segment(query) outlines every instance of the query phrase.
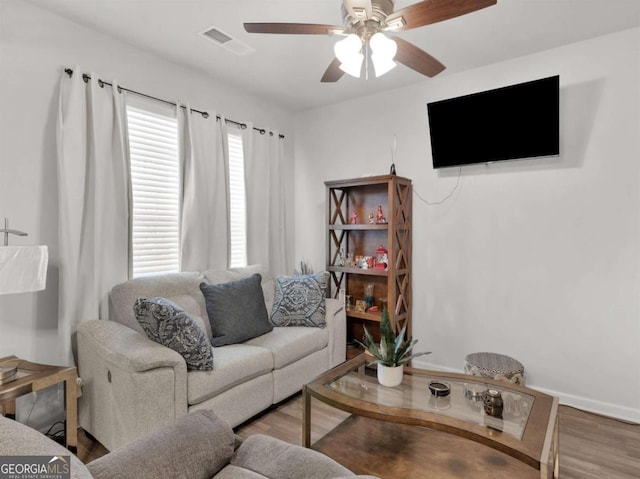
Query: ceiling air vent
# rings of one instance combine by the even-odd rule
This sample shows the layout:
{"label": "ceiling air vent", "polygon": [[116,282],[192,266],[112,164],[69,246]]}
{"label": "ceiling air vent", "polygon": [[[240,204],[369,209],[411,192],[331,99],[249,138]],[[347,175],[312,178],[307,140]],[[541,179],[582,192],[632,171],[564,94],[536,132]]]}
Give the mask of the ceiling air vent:
{"label": "ceiling air vent", "polygon": [[239,56],[242,56],[255,51],[253,48],[241,41],[232,37],[218,28],[213,26],[200,33],[205,37],[213,42]]}

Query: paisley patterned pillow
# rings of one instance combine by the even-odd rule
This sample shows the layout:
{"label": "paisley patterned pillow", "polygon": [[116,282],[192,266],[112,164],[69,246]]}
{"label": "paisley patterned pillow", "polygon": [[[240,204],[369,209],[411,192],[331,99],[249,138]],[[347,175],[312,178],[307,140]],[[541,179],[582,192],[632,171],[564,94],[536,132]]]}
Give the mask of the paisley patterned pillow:
{"label": "paisley patterned pillow", "polygon": [[326,324],[325,315],[326,311],[325,300],[329,276],[328,271],[313,275],[281,276],[276,279],[276,292],[270,321],[276,326],[307,326],[324,328]]}
{"label": "paisley patterned pillow", "polygon": [[148,299],[142,298],[137,299],[134,306],[134,311],[136,318],[147,335],[149,339],[172,349],[181,354],[185,360],[189,370],[203,370],[207,371],[213,369],[213,354],[211,344],[202,328],[183,310],[174,303],[167,299],[158,297]]}

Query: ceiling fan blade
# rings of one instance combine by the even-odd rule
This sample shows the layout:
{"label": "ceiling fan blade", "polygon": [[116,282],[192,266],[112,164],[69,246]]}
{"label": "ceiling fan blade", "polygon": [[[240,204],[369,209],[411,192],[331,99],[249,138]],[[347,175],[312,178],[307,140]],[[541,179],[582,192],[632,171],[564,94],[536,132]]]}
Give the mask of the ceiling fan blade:
{"label": "ceiling fan blade", "polygon": [[446,67],[439,61],[421,49],[409,42],[398,37],[391,37],[396,43],[398,48],[395,58],[396,61],[420,73],[429,77],[433,77],[442,72]]}
{"label": "ceiling fan blade", "polygon": [[331,25],[315,24],[289,23],[244,23],[245,30],[250,33],[286,34],[335,34],[344,32],[344,27]]}
{"label": "ceiling fan blade", "polygon": [[324,73],[323,78],[322,76],[321,82],[335,82],[339,80],[343,76],[345,72],[340,69],[341,62],[336,57],[334,59]]}
{"label": "ceiling fan blade", "polygon": [[390,26],[392,31],[400,31],[407,30],[443,21],[473,12],[496,4],[498,0],[425,0],[409,6],[393,13],[386,18],[386,23]]}

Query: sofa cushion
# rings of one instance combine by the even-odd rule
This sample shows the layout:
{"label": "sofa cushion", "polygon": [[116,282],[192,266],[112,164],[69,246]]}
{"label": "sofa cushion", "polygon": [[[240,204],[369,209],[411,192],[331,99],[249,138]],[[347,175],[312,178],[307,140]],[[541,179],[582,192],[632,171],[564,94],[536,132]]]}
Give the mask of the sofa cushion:
{"label": "sofa cushion", "polygon": [[266,373],[270,372],[273,368],[273,356],[270,351],[264,348],[242,344],[237,344],[214,348],[215,360],[215,366],[213,371],[192,371],[188,373],[187,395],[188,405],[198,404],[239,384]]}
{"label": "sofa cushion", "polygon": [[261,274],[261,285],[265,301],[265,305],[268,312],[271,312],[273,304],[275,291],[275,281],[273,277],[266,266],[257,264],[244,267],[234,268],[227,270],[208,270],[203,272],[204,277],[209,284],[219,284],[246,278],[255,274]]}
{"label": "sofa cushion", "polygon": [[231,460],[232,465],[244,468],[273,479],[329,479],[341,476],[353,477],[353,473],[332,459],[316,451],[296,446],[268,436],[257,434],[249,437],[236,452]]}
{"label": "sofa cushion", "polygon": [[143,329],[137,321],[133,310],[133,306],[137,298],[162,297],[174,302],[190,315],[203,329],[209,338],[211,335],[210,326],[205,306],[205,302],[198,285],[204,280],[203,274],[191,272],[184,272],[137,278],[119,284],[113,287],[109,295],[109,319],[125,325],[139,332],[144,333]]}
{"label": "sofa cushion", "polygon": [[292,363],[301,358],[306,356],[327,346],[329,335],[327,329],[303,327],[275,327],[272,331],[264,335],[250,340],[245,343],[247,345],[257,346],[268,349],[273,355],[273,360],[274,368],[278,369]]}
{"label": "sofa cushion", "polygon": [[329,276],[328,271],[316,274],[291,276],[281,276],[276,279],[276,291],[270,321],[277,326],[301,326],[326,327],[325,312],[326,312],[325,299]]}
{"label": "sofa cushion", "polygon": [[148,299],[140,298],[134,303],[134,310],[136,318],[144,330],[148,338],[155,342],[170,348],[182,355],[185,360],[188,369],[206,371],[213,369],[213,357],[211,344],[204,331],[187,313],[174,303],[164,298],[156,297]]}
{"label": "sofa cushion", "polygon": [[269,321],[261,285],[261,277],[258,273],[247,278],[215,285],[204,283],[200,283],[200,288],[204,296],[208,315],[212,331],[212,346],[218,346],[240,343],[271,331],[273,327]]}
{"label": "sofa cushion", "polygon": [[155,479],[162,477],[173,478],[210,479],[228,463],[234,452],[234,434],[230,427],[212,412],[203,410],[184,416],[173,423],[159,428],[128,445],[117,449],[87,465],[95,479],[120,479],[124,478]]}
{"label": "sofa cushion", "polygon": [[215,477],[215,479],[270,479],[265,476],[247,469],[232,465],[228,465],[220,471]]}

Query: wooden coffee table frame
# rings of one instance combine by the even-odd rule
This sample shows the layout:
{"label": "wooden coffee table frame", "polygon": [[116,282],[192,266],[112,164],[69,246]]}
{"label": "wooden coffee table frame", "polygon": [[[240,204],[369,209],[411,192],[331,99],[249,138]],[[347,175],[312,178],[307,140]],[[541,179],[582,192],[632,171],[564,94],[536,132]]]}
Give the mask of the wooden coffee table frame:
{"label": "wooden coffee table frame", "polygon": [[65,432],[66,446],[73,452],[77,451],[77,373],[75,367],[66,367],[46,365],[29,362],[13,356],[0,358],[0,363],[11,362],[17,363],[19,378],[4,384],[0,385],[0,411],[3,415],[15,417],[15,402],[18,397],[64,382],[65,386],[65,407],[66,411]]}
{"label": "wooden coffee table frame", "polygon": [[[380,405],[347,396],[325,386],[338,378],[365,365],[370,359],[362,354],[334,368],[303,387],[303,398],[304,404],[302,428],[304,447],[311,447],[311,399],[314,398],[333,407],[356,415],[388,422],[419,426],[441,431],[474,441],[502,452],[522,462],[539,471],[542,479],[558,478],[558,398],[527,388],[515,386],[494,380],[461,374],[430,371],[405,367],[405,374],[412,375],[423,374],[437,378],[487,384],[533,396],[534,400],[526,426],[521,440],[477,424],[431,412]],[[430,393],[425,390],[425,398]]]}

